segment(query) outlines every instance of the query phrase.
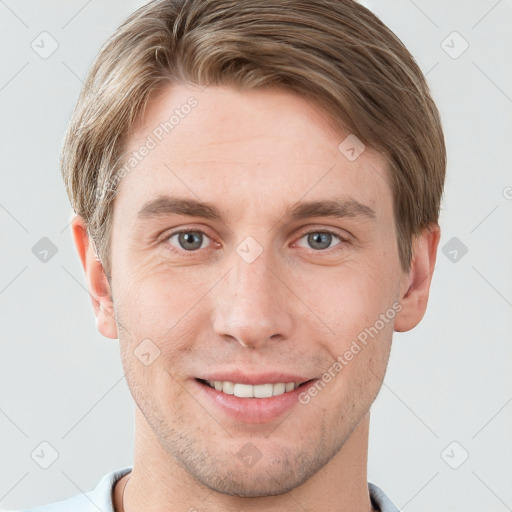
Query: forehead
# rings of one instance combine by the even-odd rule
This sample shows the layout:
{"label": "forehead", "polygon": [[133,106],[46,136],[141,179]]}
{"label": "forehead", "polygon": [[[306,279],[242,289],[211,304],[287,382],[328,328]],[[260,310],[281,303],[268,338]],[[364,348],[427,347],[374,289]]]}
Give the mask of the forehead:
{"label": "forehead", "polygon": [[323,111],[303,98],[286,90],[273,88],[240,91],[227,87],[208,87],[204,89],[182,85],[172,85],[153,95],[148,102],[144,114],[133,127],[126,149],[124,170],[116,199],[117,207],[135,214],[150,200],[166,194],[211,202],[239,216],[257,214],[262,222],[263,211],[273,218],[301,199],[312,201],[344,196],[372,208],[379,218],[389,216],[392,210],[392,199],[385,164],[380,155],[371,148],[365,148],[358,158],[350,160],[340,147],[349,135],[333,129]]}

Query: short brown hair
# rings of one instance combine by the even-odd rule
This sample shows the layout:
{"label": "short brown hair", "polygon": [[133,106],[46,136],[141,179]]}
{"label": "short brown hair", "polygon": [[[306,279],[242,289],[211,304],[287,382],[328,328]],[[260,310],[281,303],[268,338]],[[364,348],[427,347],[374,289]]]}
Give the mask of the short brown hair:
{"label": "short brown hair", "polygon": [[378,150],[389,164],[398,249],[402,270],[409,272],[412,254],[412,238],[432,223],[437,224],[445,176],[446,152],[440,117],[421,70],[401,41],[369,10],[352,0],[154,0],[135,11],[104,44],[88,74],[67,130],[61,156],[61,170],[73,210],[83,218],[108,277],[111,271],[110,238],[114,199],[119,179],[115,179],[123,162],[125,148],[131,129],[143,113],[151,93],[174,83],[230,86],[241,90],[269,86],[283,87],[321,105],[335,126],[358,137],[363,143]]}

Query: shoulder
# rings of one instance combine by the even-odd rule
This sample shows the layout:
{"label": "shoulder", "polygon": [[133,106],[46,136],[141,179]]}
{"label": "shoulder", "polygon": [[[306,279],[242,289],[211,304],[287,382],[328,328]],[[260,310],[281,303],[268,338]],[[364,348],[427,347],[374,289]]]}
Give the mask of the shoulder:
{"label": "shoulder", "polygon": [[76,495],[60,501],[31,508],[12,512],[98,512],[99,509],[103,512],[114,512],[112,501],[112,490],[116,482],[123,476],[131,471],[132,467],[127,467],[118,469],[104,475],[94,489],[88,492]]}
{"label": "shoulder", "polygon": [[374,484],[370,482],[368,482],[369,491],[372,504],[379,512],[399,512],[398,508],[387,496],[381,488]]}

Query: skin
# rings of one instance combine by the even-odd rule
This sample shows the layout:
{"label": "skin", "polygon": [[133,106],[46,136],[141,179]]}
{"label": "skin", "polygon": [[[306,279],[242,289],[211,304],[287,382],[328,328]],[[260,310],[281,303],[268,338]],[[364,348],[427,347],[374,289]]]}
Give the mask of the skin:
{"label": "skin", "polygon": [[[137,150],[160,122],[194,95],[199,104],[121,181],[115,202],[111,246],[112,267],[110,284],[86,234],[84,220],[77,216],[72,223],[74,240],[85,271],[99,333],[119,341],[126,379],[137,406],[134,470],[115,485],[115,511],[153,510],[266,511],[367,511],[372,510],[367,483],[367,459],[370,407],[380,390],[388,362],[393,331],[408,331],[417,325],[425,313],[440,233],[435,224],[414,242],[411,272],[402,272],[399,261],[388,171],[380,155],[368,147],[355,161],[349,161],[337,148],[347,135],[334,129],[319,107],[290,92],[274,88],[241,92],[225,87],[195,88],[176,84],[155,94],[130,136],[129,150]],[[281,370],[319,378],[362,332],[396,303],[402,309],[307,405],[295,404],[287,416],[261,425],[235,421],[197,394],[196,374],[214,368],[249,368],[251,372]],[[223,221],[175,215],[141,221],[136,215],[145,202],[163,193],[211,202],[223,212]],[[325,200],[342,195],[356,199],[374,210],[376,219],[316,217],[291,222],[285,216],[287,209],[303,200]],[[205,233],[193,257],[170,232],[182,228]],[[134,356],[133,350],[147,337],[160,349],[160,355],[147,367]],[[264,251],[249,265],[235,250],[250,235]],[[236,454],[248,441],[260,451],[261,460],[247,468]],[[302,233],[309,230],[336,234],[322,251]],[[121,509],[121,494],[125,484],[124,505]]]}

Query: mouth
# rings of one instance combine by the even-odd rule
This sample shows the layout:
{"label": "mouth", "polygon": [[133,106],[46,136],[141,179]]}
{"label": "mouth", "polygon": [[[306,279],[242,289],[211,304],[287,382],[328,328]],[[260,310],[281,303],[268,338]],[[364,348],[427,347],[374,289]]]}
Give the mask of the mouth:
{"label": "mouth", "polygon": [[252,424],[265,424],[280,419],[291,409],[299,403],[299,396],[311,386],[315,385],[317,378],[310,379],[306,377],[278,372],[270,372],[250,375],[237,371],[219,372],[208,375],[203,375],[192,379],[199,392],[202,405],[208,408],[214,418],[220,413],[223,417],[227,417],[239,423]]}
{"label": "mouth", "polygon": [[208,380],[197,378],[196,380],[203,385],[207,386],[227,395],[233,395],[239,398],[254,398],[259,399],[275,397],[292,392],[296,389],[305,385],[316,379],[312,379],[301,382],[278,382],[274,383],[250,384],[237,382],[214,380]]}

